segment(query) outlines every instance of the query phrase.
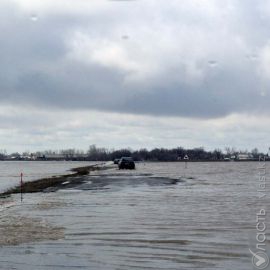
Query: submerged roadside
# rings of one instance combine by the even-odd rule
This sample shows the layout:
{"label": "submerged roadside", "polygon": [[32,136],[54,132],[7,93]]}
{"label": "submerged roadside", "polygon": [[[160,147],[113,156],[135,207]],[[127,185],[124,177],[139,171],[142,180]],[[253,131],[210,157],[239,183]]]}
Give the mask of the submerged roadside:
{"label": "submerged roadside", "polygon": [[25,182],[21,185],[16,186],[11,188],[6,191],[0,193],[0,197],[6,197],[12,194],[23,193],[34,193],[38,192],[51,191],[49,192],[55,191],[68,181],[70,183],[79,184],[82,180],[82,176],[89,175],[90,172],[109,169],[110,167],[104,163],[97,164],[86,166],[74,168],[71,169],[71,173],[58,176],[49,177],[27,182]]}

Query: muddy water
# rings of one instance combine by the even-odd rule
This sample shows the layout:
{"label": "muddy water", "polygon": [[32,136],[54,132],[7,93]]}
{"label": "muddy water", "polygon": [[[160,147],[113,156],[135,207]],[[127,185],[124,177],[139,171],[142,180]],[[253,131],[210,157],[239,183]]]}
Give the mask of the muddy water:
{"label": "muddy water", "polygon": [[[256,225],[256,212],[262,207],[269,209],[270,205],[269,197],[263,201],[258,198],[257,185],[258,163],[231,163],[190,163],[186,170],[183,163],[156,163],[138,164],[136,171],[119,171],[115,168],[86,176],[83,182],[76,186],[71,186],[67,183],[57,193],[29,194],[25,195],[23,203],[19,203],[19,197],[15,196],[8,202],[10,207],[2,209],[0,215],[5,224],[10,223],[5,228],[7,235],[10,229],[14,232],[17,217],[30,233],[22,233],[20,242],[14,245],[0,243],[0,269],[100,269],[109,270],[149,269],[253,269],[248,248],[255,249]],[[266,166],[267,177],[270,171],[270,162]],[[24,231],[23,226],[18,226],[18,231]],[[31,219],[33,228],[29,225]]]}
{"label": "muddy water", "polygon": [[96,162],[88,162],[56,161],[58,162],[52,161],[48,161],[44,162],[40,161],[0,161],[0,192],[8,189],[9,188],[19,184],[20,182],[20,174],[23,173],[23,181],[25,182],[39,179],[53,176],[71,173],[70,169],[75,167],[86,166],[98,163]]}

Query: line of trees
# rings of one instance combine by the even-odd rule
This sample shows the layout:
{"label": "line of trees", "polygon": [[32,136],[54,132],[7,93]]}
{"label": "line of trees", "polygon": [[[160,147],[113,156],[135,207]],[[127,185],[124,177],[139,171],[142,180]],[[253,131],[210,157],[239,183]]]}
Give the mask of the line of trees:
{"label": "line of trees", "polygon": [[97,147],[96,145],[91,145],[87,151],[72,149],[67,149],[56,151],[51,150],[33,153],[25,152],[21,154],[15,153],[7,155],[6,151],[0,151],[0,159],[4,159],[8,156],[14,159],[52,159],[75,160],[102,161],[107,161],[117,159],[126,156],[131,156],[136,161],[178,161],[183,160],[186,155],[188,156],[190,160],[197,161],[217,161],[227,159],[232,159],[240,154],[248,156],[252,159],[258,160],[259,156],[264,154],[259,152],[256,148],[251,151],[241,151],[228,147],[223,151],[219,149],[216,149],[212,151],[207,151],[202,147],[191,149],[187,149],[180,147],[170,149],[162,148],[157,148],[150,150],[145,149],[135,150],[129,149],[131,148],[116,150]]}
{"label": "line of trees", "polygon": [[187,149],[180,147],[170,149],[162,148],[157,148],[150,150],[145,149],[135,150],[135,151],[130,149],[112,150],[110,151],[104,148],[98,148],[94,145],[91,145],[87,153],[88,157],[92,160],[113,160],[119,158],[123,156],[131,156],[136,161],[182,161],[187,154],[190,160],[197,161],[217,161],[227,159],[232,159],[236,158],[240,154],[244,154],[248,156],[252,159],[259,159],[259,155],[260,156],[266,155],[264,153],[260,153],[257,148],[254,149],[250,152],[246,150],[244,151],[237,150],[233,148],[225,148],[224,153],[221,149],[216,149],[212,151],[207,151],[202,147],[191,149]]}

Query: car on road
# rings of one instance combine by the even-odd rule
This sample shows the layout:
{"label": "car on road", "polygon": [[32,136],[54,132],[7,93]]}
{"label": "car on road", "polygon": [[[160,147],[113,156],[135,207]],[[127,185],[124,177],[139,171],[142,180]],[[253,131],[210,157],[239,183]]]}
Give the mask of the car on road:
{"label": "car on road", "polygon": [[118,165],[119,170],[122,169],[135,169],[135,163],[132,157],[122,157],[119,162]]}
{"label": "car on road", "polygon": [[114,159],[114,164],[118,164],[120,160],[121,159]]}

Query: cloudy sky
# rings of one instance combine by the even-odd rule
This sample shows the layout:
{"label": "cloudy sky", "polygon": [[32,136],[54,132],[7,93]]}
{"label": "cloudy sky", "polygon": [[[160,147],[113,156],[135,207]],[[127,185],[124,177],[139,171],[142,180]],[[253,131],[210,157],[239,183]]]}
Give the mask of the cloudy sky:
{"label": "cloudy sky", "polygon": [[87,149],[90,144],[112,148],[130,147],[134,148],[175,147],[196,147],[203,146],[207,149],[222,148],[229,146],[249,150],[256,147],[265,152],[270,145],[269,139],[270,129],[270,1],[206,0],[117,0],[1,0],[0,9],[0,149],[15,151],[72,148]]}

